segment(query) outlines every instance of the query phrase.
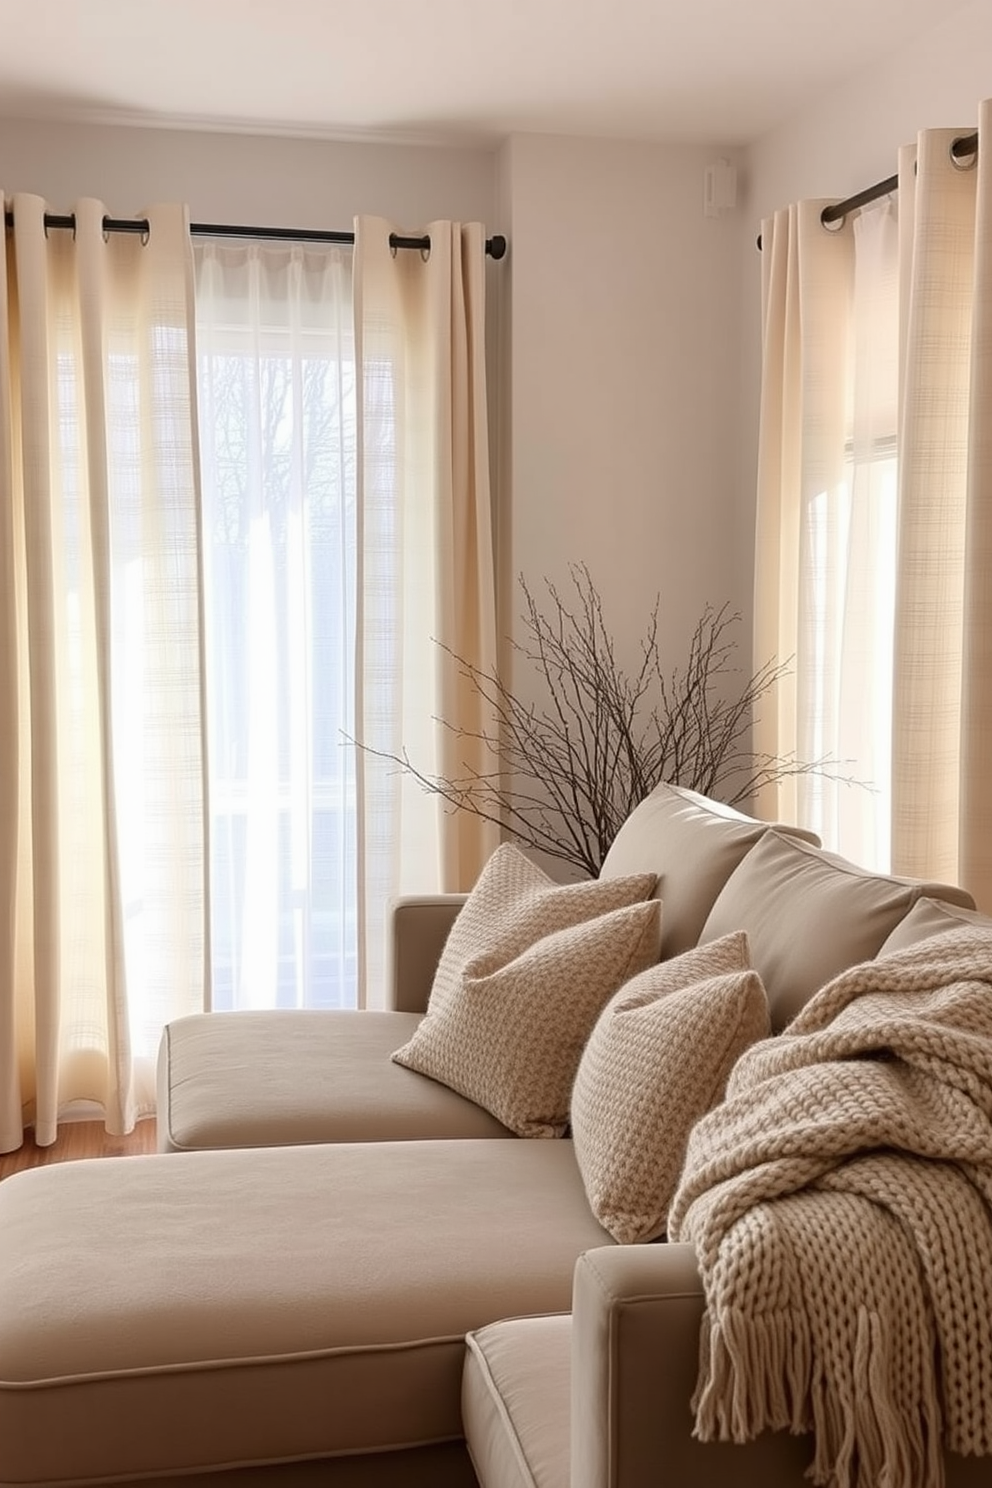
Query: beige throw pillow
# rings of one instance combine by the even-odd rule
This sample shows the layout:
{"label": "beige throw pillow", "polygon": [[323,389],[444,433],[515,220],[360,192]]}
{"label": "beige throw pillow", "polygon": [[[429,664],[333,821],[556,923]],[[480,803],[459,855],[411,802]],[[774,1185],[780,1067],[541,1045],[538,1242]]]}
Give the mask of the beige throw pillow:
{"label": "beige throw pillow", "polygon": [[572,1095],[571,1118],[575,1153],[590,1205],[602,1225],[622,1244],[648,1240],[663,1235],[692,1125],[721,1099],[733,1064],[746,1047],[770,1032],[768,1006],[761,980],[749,967],[747,936],[735,933],[649,969],[620,989],[601,1013],[581,1059]]}
{"label": "beige throw pillow", "polygon": [[567,1124],[570,1092],[584,1044],[606,1000],[633,975],[656,962],[660,946],[661,905],[648,897],[656,886],[653,874],[559,885],[509,843],[496,850],[454,923],[440,960],[426,1014],[410,1041],[393,1055],[395,1061],[443,1083],[481,1105],[520,1136],[560,1136]]}

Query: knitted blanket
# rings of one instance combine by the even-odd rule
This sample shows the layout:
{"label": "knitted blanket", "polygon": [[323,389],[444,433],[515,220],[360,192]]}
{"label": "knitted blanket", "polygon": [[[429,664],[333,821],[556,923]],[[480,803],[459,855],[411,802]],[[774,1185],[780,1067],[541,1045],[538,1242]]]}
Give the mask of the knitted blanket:
{"label": "knitted blanket", "polygon": [[706,1298],[696,1410],[696,1436],[744,1441],[769,1428],[816,1434],[811,1480],[844,1488],[938,1488],[943,1482],[943,1448],[963,1454],[992,1454],[992,932],[966,926],[844,973],[818,992],[783,1034],[753,1046],[736,1065],[723,1103],[695,1126],[669,1220],[669,1238],[695,1244]]}

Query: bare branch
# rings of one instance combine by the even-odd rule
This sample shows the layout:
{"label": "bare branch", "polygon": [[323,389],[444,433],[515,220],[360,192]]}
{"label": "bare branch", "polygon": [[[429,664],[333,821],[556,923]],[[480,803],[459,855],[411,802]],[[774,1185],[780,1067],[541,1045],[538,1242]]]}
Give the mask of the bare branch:
{"label": "bare branch", "polygon": [[758,706],[788,673],[788,664],[769,661],[747,676],[735,666],[737,612],[706,605],[690,639],[684,666],[665,673],[659,647],[660,594],[649,614],[638,666],[630,673],[618,664],[599,595],[586,564],[573,564],[569,570],[573,594],[565,598],[550,580],[543,580],[549,604],[545,613],[521,575],[523,638],[513,649],[534,675],[546,700],[542,706],[522,702],[496,670],[481,670],[446,646],[442,646],[487,708],[491,726],[476,733],[439,720],[454,736],[481,746],[494,762],[491,773],[468,770],[461,776],[433,776],[421,770],[404,753],[393,754],[350,740],[367,753],[391,762],[453,810],[464,810],[495,824],[522,843],[595,877],[623,821],[661,780],[738,804],[764,785],[794,775],[817,774],[854,784],[830,758],[807,762],[755,753],[750,747],[750,731]]}

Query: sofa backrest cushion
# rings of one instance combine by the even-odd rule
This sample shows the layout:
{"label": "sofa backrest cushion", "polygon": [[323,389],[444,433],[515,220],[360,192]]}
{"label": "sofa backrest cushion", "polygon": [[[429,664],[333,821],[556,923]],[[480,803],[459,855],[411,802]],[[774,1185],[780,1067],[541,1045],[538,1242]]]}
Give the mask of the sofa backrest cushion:
{"label": "sofa backrest cushion", "polygon": [[992,917],[984,914],[977,910],[923,895],[917,901],[906,916],[898,923],[882,945],[878,954],[882,956],[901,950],[933,935],[959,928],[966,924],[992,929]]}
{"label": "sofa backrest cushion", "polygon": [[[753,819],[730,807],[684,788],[662,783],[632,812],[619,831],[603,862],[600,879],[650,872],[658,876],[657,891],[663,905],[661,958],[665,960],[696,945],[714,901],[735,868],[759,839],[770,830],[770,824]],[[781,827],[777,830],[816,845],[816,835],[797,828]]]}
{"label": "sofa backrest cushion", "polygon": [[774,1031],[780,1031],[821,986],[849,967],[875,957],[883,943],[920,897],[925,895],[974,907],[967,892],[944,885],[871,873],[835,855],[774,831],[764,834],[738,866],[716,898],[699,939],[705,943],[741,929],[747,932],[753,964],[765,984]]}

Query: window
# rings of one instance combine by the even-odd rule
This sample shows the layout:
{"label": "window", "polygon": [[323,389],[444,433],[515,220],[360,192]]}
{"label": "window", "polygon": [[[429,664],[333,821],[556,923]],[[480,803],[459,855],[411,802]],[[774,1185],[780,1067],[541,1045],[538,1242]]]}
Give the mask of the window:
{"label": "window", "polygon": [[341,249],[219,244],[202,238],[196,243],[198,371],[204,534],[206,671],[209,767],[213,1007],[340,1007],[356,1001],[355,794],[353,755],[345,737],[353,734],[356,417],[350,255]]}

